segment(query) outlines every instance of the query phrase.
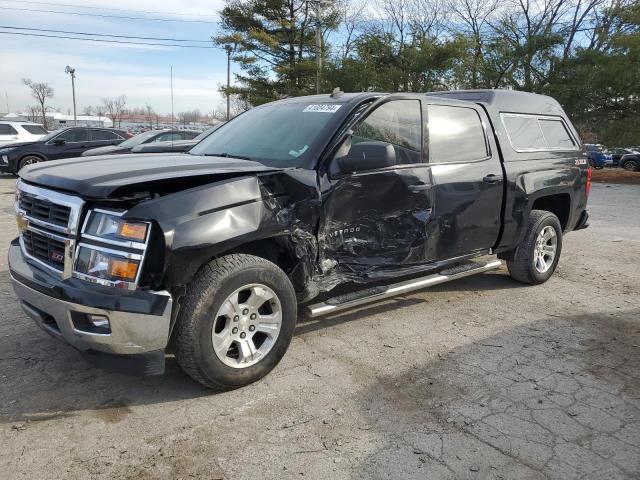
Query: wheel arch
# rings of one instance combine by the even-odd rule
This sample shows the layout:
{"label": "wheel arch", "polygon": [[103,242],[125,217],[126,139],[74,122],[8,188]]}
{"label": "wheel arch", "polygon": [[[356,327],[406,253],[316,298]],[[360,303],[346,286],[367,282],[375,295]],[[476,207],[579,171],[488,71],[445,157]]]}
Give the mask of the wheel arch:
{"label": "wheel arch", "polygon": [[541,196],[537,198],[532,202],[530,210],[542,210],[551,212],[558,217],[563,231],[567,230],[571,213],[571,195],[565,192],[563,193],[555,193]]}

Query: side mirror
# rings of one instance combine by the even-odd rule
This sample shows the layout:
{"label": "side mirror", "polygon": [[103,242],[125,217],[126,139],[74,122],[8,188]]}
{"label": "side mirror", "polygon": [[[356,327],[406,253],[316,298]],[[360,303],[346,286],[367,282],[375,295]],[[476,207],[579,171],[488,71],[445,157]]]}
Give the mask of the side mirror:
{"label": "side mirror", "polygon": [[340,170],[344,173],[348,173],[378,169],[396,165],[396,154],[393,145],[385,142],[377,141],[368,141],[352,144],[347,155],[338,159]]}
{"label": "side mirror", "polygon": [[67,142],[66,141],[65,139],[57,138],[53,141],[54,145],[63,145]]}

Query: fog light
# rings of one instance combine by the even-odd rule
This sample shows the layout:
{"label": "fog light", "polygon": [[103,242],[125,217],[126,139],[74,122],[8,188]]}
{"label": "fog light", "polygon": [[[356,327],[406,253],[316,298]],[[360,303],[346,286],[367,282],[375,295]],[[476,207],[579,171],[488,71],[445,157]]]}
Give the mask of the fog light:
{"label": "fog light", "polygon": [[111,330],[109,318],[104,315],[99,315],[80,312],[72,312],[71,317],[75,330],[81,332],[106,335],[111,334]]}
{"label": "fog light", "polygon": [[89,322],[91,324],[97,328],[106,329],[110,330],[110,325],[109,320],[107,317],[100,315],[87,315],[87,319]]}

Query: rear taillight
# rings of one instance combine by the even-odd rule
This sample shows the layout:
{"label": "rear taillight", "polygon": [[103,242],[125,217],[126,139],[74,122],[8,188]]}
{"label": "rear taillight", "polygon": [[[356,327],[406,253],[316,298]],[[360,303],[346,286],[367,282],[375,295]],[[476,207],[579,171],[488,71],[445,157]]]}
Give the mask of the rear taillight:
{"label": "rear taillight", "polygon": [[587,175],[585,191],[586,195],[588,196],[590,192],[591,187],[592,175],[592,167],[588,167],[587,171]]}

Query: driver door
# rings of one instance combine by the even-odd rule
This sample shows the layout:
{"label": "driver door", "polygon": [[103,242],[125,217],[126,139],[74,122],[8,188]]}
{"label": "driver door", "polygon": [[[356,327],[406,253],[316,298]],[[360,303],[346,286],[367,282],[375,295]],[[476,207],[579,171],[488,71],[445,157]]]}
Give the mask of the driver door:
{"label": "driver door", "polygon": [[[334,268],[344,275],[354,274],[358,278],[375,278],[380,271],[396,270],[424,263],[431,258],[429,243],[434,190],[428,164],[424,161],[423,106],[417,96],[401,95],[386,98],[357,122],[352,132],[331,162],[329,186],[323,197],[323,211],[319,236],[322,269]],[[365,166],[354,172],[339,171],[340,156],[359,142],[373,142],[391,144],[395,153],[394,164],[378,168]]]}

